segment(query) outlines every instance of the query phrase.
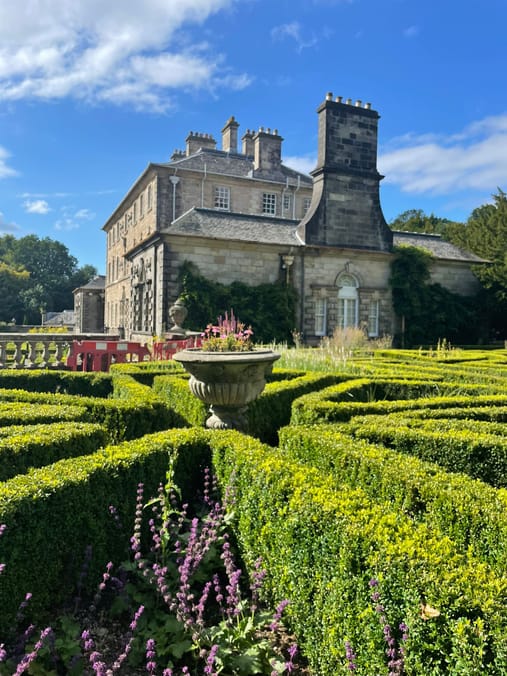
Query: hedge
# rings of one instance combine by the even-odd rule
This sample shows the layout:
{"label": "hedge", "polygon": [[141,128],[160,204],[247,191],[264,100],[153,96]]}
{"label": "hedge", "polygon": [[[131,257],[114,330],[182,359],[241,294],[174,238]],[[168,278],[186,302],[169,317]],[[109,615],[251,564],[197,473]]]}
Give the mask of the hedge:
{"label": "hedge", "polygon": [[[289,422],[291,414],[291,407],[294,400],[306,393],[349,378],[344,374],[307,373],[299,376],[294,372],[288,371],[288,379],[279,379],[279,374],[275,374],[274,382],[268,382],[261,396],[250,404],[247,411],[248,427],[249,433],[267,443],[277,444],[277,429]],[[188,377],[166,376],[156,376],[153,385],[153,390],[164,399],[169,407],[179,416],[182,424],[198,426],[203,426],[208,415],[206,406],[191,393],[188,386]]]}
{"label": "hedge", "polygon": [[85,408],[77,405],[35,404],[20,402],[0,402],[0,426],[43,423],[67,421],[74,420],[86,420],[87,412]]}
{"label": "hedge", "polygon": [[[458,408],[503,407],[507,407],[507,395],[485,395],[465,396],[461,395],[449,396],[420,397],[416,399],[387,400],[366,402],[356,401],[334,401],[329,399],[334,393],[332,387],[317,393],[303,396],[294,402],[292,409],[291,424],[311,424],[319,421],[326,422],[346,422],[355,416],[377,414],[386,414],[398,411],[408,411],[418,409],[445,409]],[[341,389],[346,393],[346,386]]]}
{"label": "hedge", "polygon": [[275,600],[290,598],[288,613],[290,629],[294,631],[313,673],[325,676],[350,673],[345,658],[344,640],[349,640],[357,654],[358,674],[370,675],[386,672],[385,645],[379,620],[371,600],[369,582],[376,579],[393,633],[402,620],[410,626],[405,667],[407,675],[428,676],[486,673],[498,676],[507,673],[507,580],[467,553],[459,553],[451,539],[433,531],[424,523],[413,524],[405,514],[371,500],[362,489],[336,485],[336,479],[319,470],[294,461],[288,454],[261,446],[248,437],[239,444],[228,432],[211,437],[215,466],[221,485],[231,482],[235,499],[235,529],[244,557],[250,567],[260,555],[268,574],[268,589]]}
{"label": "hedge", "polygon": [[89,373],[44,369],[21,370],[3,369],[0,372],[0,388],[27,390],[33,392],[44,392],[63,393],[74,395],[101,397],[108,397],[112,390],[111,377],[108,373]]}
{"label": "hedge", "polygon": [[[0,540],[0,562],[7,564],[0,580],[0,638],[14,630],[14,617],[26,591],[33,594],[26,617],[42,623],[48,612],[53,613],[71,599],[82,568],[87,547],[92,544],[92,557],[85,585],[88,591],[94,590],[109,560],[119,563],[128,555],[128,541],[132,531],[138,482],[144,483],[146,497],[156,496],[159,483],[164,483],[170,455],[174,461],[175,481],[182,490],[184,500],[194,500],[198,485],[202,485],[202,469],[210,464],[210,451],[205,436],[198,430],[174,431],[149,435],[140,439],[108,447],[93,454],[60,461],[42,468],[33,470],[0,484],[0,524],[6,524],[6,529]],[[109,511],[110,504],[116,508],[123,527],[122,532],[117,529]]]}
{"label": "hedge", "polygon": [[449,432],[427,430],[420,427],[414,429],[398,420],[391,425],[388,418],[381,416],[368,417],[351,421],[352,432],[356,437],[393,448],[398,452],[417,456],[424,460],[434,462],[450,471],[463,472],[474,478],[479,479],[497,487],[507,487],[507,438],[492,434],[485,434],[467,429],[463,430],[455,429]]}
{"label": "hedge", "polygon": [[464,475],[447,472],[437,465],[350,437],[331,425],[285,427],[280,432],[280,448],[295,459],[332,474],[337,482],[364,489],[372,500],[389,504],[390,509],[395,509],[451,537],[463,553],[469,550],[478,558],[486,562],[499,572],[507,573],[507,490],[499,490]]}
{"label": "hedge", "polygon": [[101,447],[107,445],[110,437],[101,425],[88,423],[73,422],[41,425],[33,425],[24,427],[14,426],[13,433],[9,436],[3,433],[0,437],[0,481],[5,481],[19,474],[26,473],[31,468],[39,467],[56,462],[61,459],[92,453]]}
{"label": "hedge", "polygon": [[51,404],[78,405],[86,409],[86,413],[83,419],[92,422],[97,422],[105,425],[114,440],[118,441],[140,437],[145,434],[173,427],[178,426],[178,419],[163,401],[158,398],[151,396],[145,401],[145,397],[124,400],[118,399],[106,399],[58,394],[40,393],[33,393],[20,390],[10,390],[0,389],[0,401],[10,401],[27,402],[39,404]]}

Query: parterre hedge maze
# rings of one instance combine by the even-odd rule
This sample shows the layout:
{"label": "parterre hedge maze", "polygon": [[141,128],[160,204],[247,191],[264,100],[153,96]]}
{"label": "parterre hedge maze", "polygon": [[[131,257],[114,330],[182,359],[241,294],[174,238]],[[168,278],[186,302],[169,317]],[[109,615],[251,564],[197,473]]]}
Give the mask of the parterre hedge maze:
{"label": "parterre hedge maze", "polygon": [[26,592],[33,594],[26,612],[39,626],[75,593],[86,548],[93,546],[86,579],[79,582],[92,594],[107,562],[124,558],[128,542],[111,524],[110,505],[114,504],[121,521],[133,524],[137,486],[141,481],[152,496],[165,478],[169,456],[184,497],[193,495],[204,467],[211,465],[222,490],[232,489],[235,502],[231,523],[245,565],[251,572],[260,556],[267,573],[264,592],[273,607],[287,597],[286,626],[295,634],[313,675],[328,676],[339,674],[507,674],[507,351],[450,351],[444,354],[390,350],[355,360],[328,373],[276,369],[262,396],[249,407],[250,434],[204,430],[205,408],[189,392],[186,374],[174,363],[115,366],[110,374],[21,371],[0,371],[0,523],[6,526],[0,538],[0,563],[5,564],[0,580],[0,637],[11,633]]}

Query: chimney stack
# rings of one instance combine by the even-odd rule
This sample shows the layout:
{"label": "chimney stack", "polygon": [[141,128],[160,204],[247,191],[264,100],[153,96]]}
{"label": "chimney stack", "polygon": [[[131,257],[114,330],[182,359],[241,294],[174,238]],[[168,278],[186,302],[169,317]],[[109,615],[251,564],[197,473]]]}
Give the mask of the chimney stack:
{"label": "chimney stack", "polygon": [[390,251],[392,247],[392,233],[387,224],[382,213],[379,196],[379,184],[383,177],[377,170],[377,128],[379,115],[368,102],[364,106],[359,99],[353,105],[350,97],[343,102],[343,97],[338,97],[333,101],[332,93],[327,93],[325,101],[318,107],[318,154],[317,167],[312,173],[314,183],[312,206],[298,227],[298,233],[301,239],[308,244],[335,246],[346,248]]}
{"label": "chimney stack", "polygon": [[253,138],[254,148],[254,170],[258,172],[263,172],[268,173],[279,172],[281,167],[281,145],[283,140],[276,129],[272,132],[269,128],[265,131],[262,126]]}
{"label": "chimney stack", "polygon": [[210,134],[206,134],[197,132],[190,131],[186,139],[186,155],[187,157],[195,153],[200,149],[210,149],[212,150],[216,149],[216,140]]}
{"label": "chimney stack", "polygon": [[253,143],[254,132],[249,129],[248,128],[242,138],[242,154],[249,156],[254,156],[254,141]]}
{"label": "chimney stack", "polygon": [[222,151],[228,152],[237,153],[238,135],[238,130],[239,124],[232,115],[224,126],[222,130]]}

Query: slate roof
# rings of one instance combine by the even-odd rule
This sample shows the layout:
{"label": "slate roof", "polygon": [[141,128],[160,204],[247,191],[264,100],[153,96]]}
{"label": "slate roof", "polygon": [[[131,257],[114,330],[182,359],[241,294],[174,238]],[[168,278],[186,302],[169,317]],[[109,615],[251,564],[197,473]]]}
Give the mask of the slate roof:
{"label": "slate roof", "polygon": [[91,280],[86,284],[74,290],[74,292],[80,290],[104,290],[105,286],[105,279],[106,279],[104,275],[97,275]]}
{"label": "slate roof", "polygon": [[279,171],[270,173],[266,171],[253,171],[253,157],[238,153],[227,152],[219,150],[204,148],[189,156],[166,163],[159,163],[159,166],[201,171],[205,170],[210,173],[241,177],[248,177],[283,182],[288,178],[292,185],[297,184],[298,176],[302,185],[312,186],[312,179],[308,175],[294,170],[282,164]]}
{"label": "slate roof", "polygon": [[[193,207],[169,225],[163,228],[162,232],[171,235],[181,235],[222,240],[252,242],[300,247],[304,245],[295,232],[300,221],[262,215],[253,215]],[[487,261],[446,241],[439,235],[393,231],[393,244],[417,247],[429,251],[436,259],[470,263],[483,263]]]}
{"label": "slate roof", "polygon": [[441,235],[433,234],[415,233],[400,231],[393,231],[393,244],[396,246],[402,245],[418,247],[427,251],[438,259],[459,261],[470,263],[486,263],[487,261],[471,252],[462,249],[442,239]]}
{"label": "slate roof", "polygon": [[296,235],[296,227],[299,221],[267,216],[243,214],[193,207],[169,225],[163,228],[161,232],[173,235],[180,235],[218,239],[293,246],[301,246],[301,242]]}

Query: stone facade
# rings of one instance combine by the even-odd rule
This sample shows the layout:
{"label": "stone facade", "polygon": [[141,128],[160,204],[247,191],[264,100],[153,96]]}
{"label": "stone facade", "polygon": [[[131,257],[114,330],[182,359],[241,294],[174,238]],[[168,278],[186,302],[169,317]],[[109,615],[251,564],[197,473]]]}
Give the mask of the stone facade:
{"label": "stone facade", "polygon": [[74,290],[74,332],[81,334],[90,332],[93,333],[102,333],[104,330],[104,306],[105,284],[105,277],[100,274],[85,285]]}
{"label": "stone facade", "polygon": [[209,134],[190,132],[186,139],[186,150],[175,150],[169,163],[148,165],[103,228],[107,234],[107,275],[105,291],[105,330],[142,342],[152,335],[163,335],[171,323],[167,313],[179,294],[178,271],[184,261],[193,262],[205,277],[226,284],[240,280],[252,285],[280,280],[295,286],[299,299],[297,327],[308,344],[317,344],[323,336],[331,334],[336,327],[363,326],[371,337],[394,333],[395,325],[389,283],[393,244],[420,246],[434,255],[433,278],[454,292],[470,294],[478,287],[469,265],[480,260],[434,236],[393,233],[385,222],[380,205],[379,186],[382,177],[377,170],[377,135],[378,113],[368,104],[334,99],[330,93],[318,109],[319,144],[317,166],[311,177],[286,167],[282,161],[282,138],[276,129],[247,130],[242,137],[242,152],[237,152],[239,123],[231,116],[222,130],[222,150],[217,150],[215,139]]}

